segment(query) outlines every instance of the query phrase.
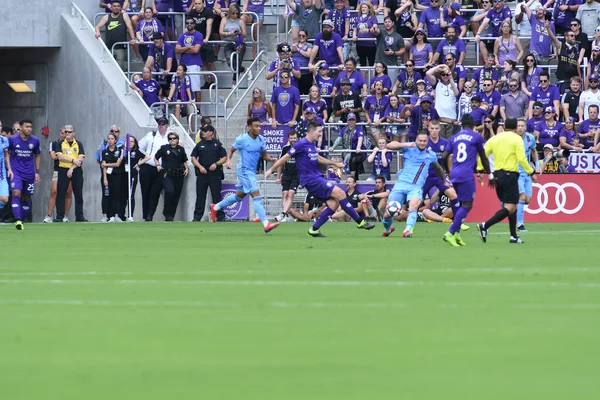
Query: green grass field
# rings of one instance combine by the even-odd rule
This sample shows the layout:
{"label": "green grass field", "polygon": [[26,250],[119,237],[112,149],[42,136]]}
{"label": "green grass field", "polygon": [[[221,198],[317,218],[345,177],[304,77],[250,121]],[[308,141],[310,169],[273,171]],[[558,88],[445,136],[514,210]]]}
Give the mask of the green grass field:
{"label": "green grass field", "polygon": [[0,261],[0,399],[311,399],[597,399],[600,395],[598,375],[600,316],[600,266],[598,260],[599,224],[526,224],[531,232],[523,234],[526,245],[510,245],[505,223],[492,228],[486,246],[480,241],[474,225],[463,236],[469,246],[453,249],[440,239],[449,225],[417,223],[414,239],[402,239],[398,233],[382,239],[380,223],[374,231],[357,230],[354,224],[327,224],[322,230],[327,239],[307,238],[308,224],[287,223],[265,236],[259,224],[235,223],[72,224],[26,225],[24,231],[16,231],[12,225],[0,226],[3,249]]}

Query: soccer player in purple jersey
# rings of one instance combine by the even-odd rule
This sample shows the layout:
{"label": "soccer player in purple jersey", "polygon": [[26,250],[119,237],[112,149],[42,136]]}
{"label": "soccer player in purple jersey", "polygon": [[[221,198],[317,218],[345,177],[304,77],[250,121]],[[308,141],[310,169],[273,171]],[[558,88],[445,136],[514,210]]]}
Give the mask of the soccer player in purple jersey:
{"label": "soccer player in purple jersey", "polygon": [[[489,163],[485,153],[483,136],[473,131],[474,125],[473,117],[469,114],[462,116],[461,124],[463,129],[450,138],[442,155],[442,159],[450,173],[450,178],[456,192],[458,201],[460,205],[454,213],[454,218],[448,232],[446,232],[443,238],[446,242],[455,247],[462,246],[466,244],[462,239],[460,235],[460,227],[472,207],[476,191],[474,175],[477,162],[477,156],[479,155],[484,169],[486,173],[490,174]],[[450,155],[452,155],[452,168],[450,168],[448,161]],[[481,179],[480,174],[477,178]]]}
{"label": "soccer player in purple jersey", "polygon": [[356,222],[359,229],[364,229],[368,230],[373,229],[375,225],[368,223],[361,218],[354,209],[346,197],[346,193],[340,188],[325,179],[318,168],[318,164],[334,165],[342,169],[343,163],[335,162],[327,159],[319,155],[316,145],[323,134],[321,125],[314,123],[309,123],[307,136],[295,143],[292,148],[271,167],[265,173],[265,177],[269,177],[273,171],[285,164],[290,157],[295,157],[297,169],[301,185],[305,188],[318,199],[326,203],[328,207],[325,208],[315,223],[308,231],[308,235],[312,237],[325,237],[320,231],[320,227],[326,222],[339,206]]}
{"label": "soccer player in purple jersey", "polygon": [[5,151],[5,159],[8,177],[10,182],[12,197],[12,208],[15,220],[15,226],[17,230],[23,230],[23,224],[22,220],[26,219],[31,207],[31,197],[34,192],[34,185],[39,183],[40,178],[39,174],[40,170],[40,146],[39,139],[31,135],[32,127],[32,121],[25,119],[20,122],[21,130],[18,135],[14,135],[10,138],[8,147]]}

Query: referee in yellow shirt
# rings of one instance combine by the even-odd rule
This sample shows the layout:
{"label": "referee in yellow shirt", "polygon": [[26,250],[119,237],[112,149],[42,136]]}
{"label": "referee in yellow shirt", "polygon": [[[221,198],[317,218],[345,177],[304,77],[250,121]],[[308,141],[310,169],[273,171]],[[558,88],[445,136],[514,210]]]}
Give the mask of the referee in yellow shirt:
{"label": "referee in yellow shirt", "polygon": [[488,140],[484,147],[486,156],[494,155],[494,171],[490,178],[489,185],[496,188],[497,196],[504,206],[487,221],[477,225],[482,241],[486,244],[488,229],[508,217],[510,232],[510,243],[520,244],[524,242],[517,236],[517,224],[516,211],[519,198],[518,178],[519,174],[518,165],[520,164],[525,171],[532,176],[532,181],[537,182],[534,169],[529,164],[526,157],[522,137],[515,133],[517,125],[517,118],[508,118],[505,122],[505,130]]}

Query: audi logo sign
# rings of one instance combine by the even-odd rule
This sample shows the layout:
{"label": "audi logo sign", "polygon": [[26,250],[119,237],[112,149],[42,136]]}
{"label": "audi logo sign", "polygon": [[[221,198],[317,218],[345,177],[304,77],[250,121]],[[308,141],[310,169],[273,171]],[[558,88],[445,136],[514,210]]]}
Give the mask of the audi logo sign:
{"label": "audi logo sign", "polygon": [[[600,197],[600,174],[545,174],[538,176],[538,182],[533,184],[531,203],[526,207],[525,222],[600,222],[600,215],[595,204]],[[487,188],[487,181],[485,186],[477,185],[477,191],[473,209],[468,218],[468,222],[480,222],[488,219],[501,206],[494,189]]]}

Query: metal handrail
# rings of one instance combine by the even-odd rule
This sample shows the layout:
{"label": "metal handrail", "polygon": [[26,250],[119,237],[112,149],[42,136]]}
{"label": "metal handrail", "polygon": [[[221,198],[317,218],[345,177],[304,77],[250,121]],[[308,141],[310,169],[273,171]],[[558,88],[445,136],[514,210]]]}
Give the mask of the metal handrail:
{"label": "metal handrail", "polygon": [[[190,137],[189,131],[184,128],[180,121],[176,118],[174,114],[169,114],[168,116],[170,125],[174,125],[176,126],[183,132],[186,139],[183,139],[180,136],[180,143],[182,140],[185,141],[189,141],[192,148],[195,146],[195,140]],[[189,165],[191,165],[191,161],[188,161]]]}
{"label": "metal handrail", "polygon": [[[186,12],[158,12],[155,16],[153,13],[153,18],[155,18],[159,16],[169,16],[182,15],[183,20],[183,24],[182,28],[185,32],[185,20]],[[95,14],[94,19],[94,27],[97,26],[98,22],[98,16],[102,17],[109,14],[111,14],[107,12],[103,12],[105,13],[99,13]],[[132,25],[132,27],[135,32],[136,27]],[[128,15],[131,13],[127,13]]]}
{"label": "metal handrail", "polygon": [[[165,107],[165,114],[170,116],[169,110],[170,105],[176,106],[177,105],[193,106],[194,110],[194,114],[193,115],[195,124],[194,125],[194,129],[199,129],[198,120],[198,115],[197,111],[198,109],[195,103],[193,102],[175,101],[177,102],[158,102],[152,103],[150,107],[153,108],[157,106]],[[150,115],[155,115],[151,110]],[[192,116],[188,116],[189,119]],[[189,128],[188,131],[189,133]]]}

